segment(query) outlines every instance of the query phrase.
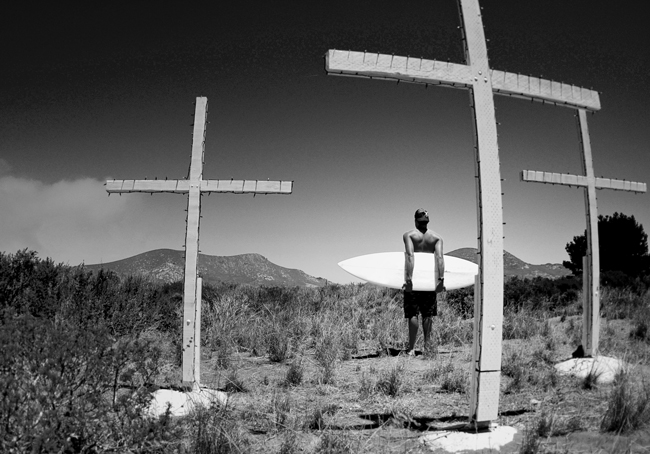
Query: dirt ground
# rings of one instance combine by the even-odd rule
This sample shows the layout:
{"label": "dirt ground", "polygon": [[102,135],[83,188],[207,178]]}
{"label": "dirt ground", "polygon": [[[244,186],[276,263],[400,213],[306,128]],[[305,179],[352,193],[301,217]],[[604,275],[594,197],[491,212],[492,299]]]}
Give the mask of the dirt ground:
{"label": "dirt ground", "polygon": [[[245,388],[245,392],[231,392],[229,403],[232,413],[247,433],[250,452],[314,452],[320,447],[321,452],[434,453],[422,440],[423,435],[467,422],[469,407],[469,395],[465,388],[456,393],[444,388],[439,377],[441,368],[454,371],[468,379],[471,359],[470,345],[440,346],[436,354],[408,357],[399,348],[381,352],[361,349],[349,358],[338,362],[331,383],[324,383],[313,351],[303,350],[281,363],[270,361],[267,356],[254,356],[249,352],[240,352],[231,356],[229,370],[219,370],[208,350],[202,354],[203,387],[226,390],[226,384],[234,379]],[[498,425],[515,427],[519,432],[512,443],[502,448],[500,452],[521,452],[526,430],[544,415],[556,424],[558,434],[541,439],[538,452],[577,453],[650,452],[650,431],[646,430],[626,436],[600,432],[600,422],[605,411],[611,385],[597,384],[590,389],[583,389],[581,379],[560,375],[553,386],[526,385],[517,389],[509,386],[512,378],[502,375]],[[552,373],[553,364],[569,358],[574,348],[565,341],[558,342],[551,355],[551,363],[539,363],[534,366],[536,373]],[[517,350],[524,356],[543,340],[535,338],[524,340],[508,340],[503,343],[503,357]],[[605,322],[609,339],[603,339],[603,344],[615,345],[618,338],[625,341],[630,329],[624,321]],[[376,383],[391,374],[397,378],[394,395],[378,389]],[[287,384],[287,375],[292,363],[300,364],[303,379],[297,384]],[[649,378],[647,365],[636,362],[633,370],[638,379]],[[571,320],[553,320],[553,330],[561,332]],[[332,449],[323,451],[324,437],[331,442]]]}

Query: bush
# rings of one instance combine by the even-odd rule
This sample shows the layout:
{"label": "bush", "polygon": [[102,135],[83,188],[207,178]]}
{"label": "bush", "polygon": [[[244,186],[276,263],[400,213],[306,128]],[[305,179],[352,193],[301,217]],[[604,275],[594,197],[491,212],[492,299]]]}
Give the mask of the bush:
{"label": "bush", "polygon": [[386,395],[393,397],[399,396],[404,387],[403,370],[404,370],[403,366],[396,366],[387,372],[382,372],[379,379],[376,384],[376,389]]}
{"label": "bush", "polygon": [[329,404],[324,406],[317,406],[312,413],[310,418],[305,422],[305,427],[311,430],[323,430],[325,427],[325,423],[324,418],[329,415],[334,415],[338,409],[335,404]]}
{"label": "bush", "polygon": [[454,371],[454,367],[453,362],[449,361],[445,363],[437,363],[433,365],[430,369],[425,372],[424,376],[425,380],[433,383],[437,383],[442,377]]}
{"label": "bush", "polygon": [[337,362],[340,354],[337,339],[334,333],[328,333],[321,339],[316,348],[315,357],[317,363],[321,370],[321,383],[326,384],[330,384],[334,383]]}
{"label": "bush", "polygon": [[238,375],[236,370],[232,370],[226,378],[225,391],[230,393],[243,392],[248,392],[248,388],[243,381]]}
{"label": "bush", "polygon": [[467,376],[465,372],[461,370],[457,369],[453,369],[453,370],[444,374],[441,379],[441,391],[452,393],[465,393],[469,387],[469,381]]}
{"label": "bush", "polygon": [[474,291],[473,287],[447,291],[446,294],[445,299],[449,308],[453,311],[455,315],[465,319],[473,317],[474,309]]}
{"label": "bush", "polygon": [[296,386],[301,384],[303,380],[304,370],[301,363],[293,361],[290,365],[285,378],[284,382],[285,386]]}
{"label": "bush", "polygon": [[361,399],[365,399],[374,394],[376,390],[376,384],[364,371],[361,377],[359,389],[359,394]]}
{"label": "bush", "polygon": [[287,359],[289,352],[289,340],[288,333],[282,330],[274,330],[267,335],[267,345],[270,362],[283,362]]}
{"label": "bush", "polygon": [[189,419],[190,425],[190,447],[189,452],[200,454],[225,453],[235,453],[246,452],[250,442],[243,428],[242,429],[226,407],[210,408],[199,407],[193,416]]}
{"label": "bush", "polygon": [[508,312],[504,314],[503,325],[503,339],[528,339],[540,333],[543,326],[543,322],[528,310],[522,310],[515,312]]}
{"label": "bush", "polygon": [[158,351],[147,343],[137,339],[114,341],[103,326],[80,330],[68,324],[57,326],[50,322],[27,315],[16,317],[5,314],[0,327],[0,370],[4,371],[0,377],[0,439],[3,452],[25,451],[44,452],[80,452],[100,450],[163,452],[176,442],[176,434],[168,419],[152,420],[142,416],[151,398],[148,387],[157,372]]}
{"label": "bush", "polygon": [[625,370],[621,370],[617,375],[607,401],[607,408],[601,422],[601,431],[606,432],[615,432],[618,434],[625,434],[650,426],[650,386],[645,382],[640,386],[634,386],[630,379],[629,372]]}

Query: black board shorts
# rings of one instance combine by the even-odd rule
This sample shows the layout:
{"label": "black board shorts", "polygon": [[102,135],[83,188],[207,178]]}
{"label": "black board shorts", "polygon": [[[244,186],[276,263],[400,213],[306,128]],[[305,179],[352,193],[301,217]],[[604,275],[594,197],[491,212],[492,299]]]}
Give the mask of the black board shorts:
{"label": "black board shorts", "polygon": [[404,314],[405,318],[417,317],[419,313],[424,317],[437,316],[437,296],[435,291],[416,291],[408,292],[404,291]]}

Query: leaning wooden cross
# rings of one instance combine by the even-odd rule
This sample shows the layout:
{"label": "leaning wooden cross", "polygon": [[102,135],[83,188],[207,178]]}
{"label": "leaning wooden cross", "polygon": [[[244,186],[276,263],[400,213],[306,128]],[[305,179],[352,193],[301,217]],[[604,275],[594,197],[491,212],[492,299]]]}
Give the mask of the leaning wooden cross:
{"label": "leaning wooden cross", "polygon": [[326,59],[326,70],[331,74],[393,80],[430,85],[440,85],[470,90],[470,103],[474,114],[477,145],[475,154],[477,181],[479,273],[476,280],[473,360],[470,411],[470,423],[477,427],[484,427],[497,418],[500,382],[503,308],[503,234],[501,185],[493,93],[560,105],[578,109],[599,110],[600,106],[598,92],[553,81],[489,69],[486,44],[478,0],[459,0],[466,61],[465,65],[424,59],[363,52],[329,50]]}
{"label": "leaning wooden cross", "polygon": [[157,193],[179,193],[188,194],[187,224],[185,248],[183,339],[182,379],[184,384],[198,385],[200,381],[200,312],[197,318],[197,309],[200,311],[199,299],[201,291],[197,284],[197,264],[199,249],[199,231],[201,194],[214,192],[242,194],[246,193],[279,194],[288,194],[292,192],[293,181],[223,180],[204,180],[202,176],[204,157],[205,133],[207,114],[207,97],[197,97],[196,102],[191,161],[189,172],[189,178],[180,180],[110,180],[106,182],[106,190],[110,193],[128,193],[132,192]]}
{"label": "leaning wooden cross", "polygon": [[581,141],[582,162],[584,175],[576,175],[524,170],[522,172],[522,181],[585,187],[586,227],[587,251],[583,261],[583,321],[582,344],[585,356],[595,356],[598,352],[600,320],[600,274],[597,203],[596,198],[596,189],[608,189],[641,193],[646,192],[647,188],[645,183],[605,178],[596,178],[594,174],[592,154],[587,122],[586,111],[579,109],[578,118]]}

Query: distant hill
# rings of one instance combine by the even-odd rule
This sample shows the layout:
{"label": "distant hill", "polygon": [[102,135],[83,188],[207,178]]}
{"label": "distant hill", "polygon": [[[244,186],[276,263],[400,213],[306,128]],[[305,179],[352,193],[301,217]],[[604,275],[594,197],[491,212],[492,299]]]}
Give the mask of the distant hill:
{"label": "distant hill", "polygon": [[[292,286],[319,287],[325,285],[326,280],[308,275],[301,270],[285,268],[271,262],[261,255],[252,253],[232,256],[214,256],[199,254],[198,270],[205,283],[217,284],[222,283],[232,283],[273,286]],[[168,283],[183,279],[184,269],[184,251],[165,249],[158,249],[117,261],[100,264],[85,265],[85,268],[93,270],[104,269],[111,270],[123,275],[144,275],[155,281]]]}
{"label": "distant hill", "polygon": [[[526,263],[508,252],[504,250],[504,274],[506,277],[517,276],[523,278],[543,277],[548,278],[560,278],[571,274],[571,272],[561,264],[550,264],[534,265]],[[477,248],[461,248],[445,254],[477,263]]]}

